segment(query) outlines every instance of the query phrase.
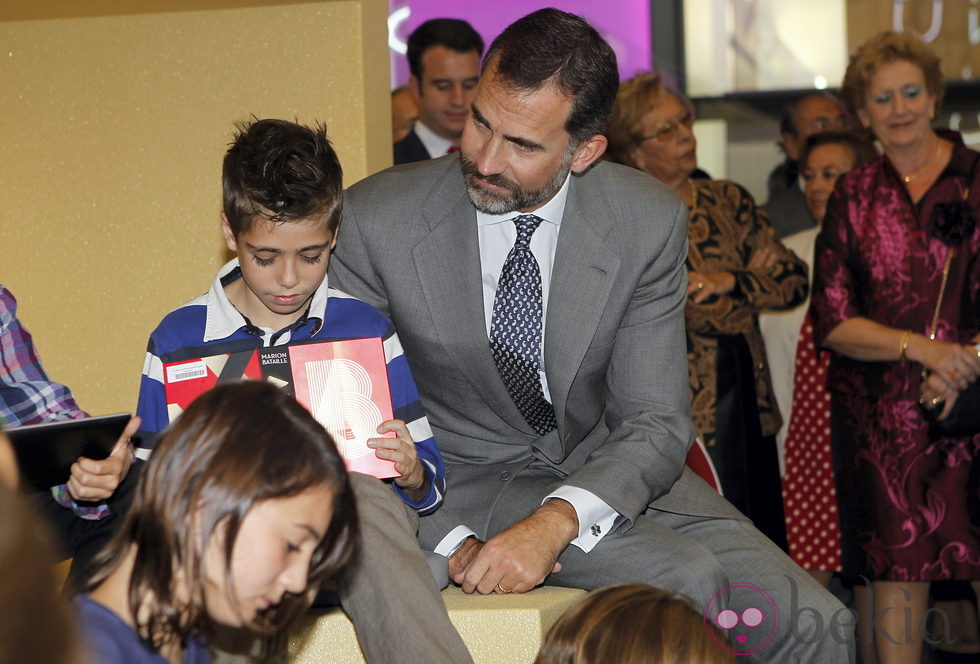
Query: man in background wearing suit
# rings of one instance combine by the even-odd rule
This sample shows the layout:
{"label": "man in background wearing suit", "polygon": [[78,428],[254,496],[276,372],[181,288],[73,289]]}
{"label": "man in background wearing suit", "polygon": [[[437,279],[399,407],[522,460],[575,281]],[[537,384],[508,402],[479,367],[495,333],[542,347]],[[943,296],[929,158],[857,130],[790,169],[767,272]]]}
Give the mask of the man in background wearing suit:
{"label": "man in background wearing suit", "polygon": [[458,148],[460,135],[479,80],[480,57],[484,46],[482,38],[465,20],[442,18],[425,21],[408,37],[407,54],[411,75],[408,86],[418,105],[419,116],[412,130],[402,139],[394,143],[394,163],[399,164],[425,160],[444,155]]}
{"label": "man in background wearing suit", "polygon": [[768,200],[762,207],[780,239],[818,225],[805,202],[802,185],[799,181],[800,174],[798,161],[809,136],[820,133],[835,131],[847,131],[850,127],[850,118],[842,102],[835,96],[827,92],[811,92],[795,100],[787,109],[781,121],[781,133],[780,144],[785,154],[785,159],[773,169],[768,178]]}
{"label": "man in background wearing suit", "polygon": [[684,465],[685,455],[696,435],[690,420],[683,312],[686,298],[687,209],[667,188],[641,172],[599,161],[608,141],[600,132],[616,96],[618,77],[613,51],[592,27],[574,15],[546,8],[515,22],[494,41],[484,61],[481,82],[464,129],[460,154],[389,170],[363,180],[347,192],[340,243],[330,265],[330,283],[379,307],[395,322],[446,464],[448,485],[444,507],[419,522],[421,546],[448,556],[451,575],[467,593],[523,593],[543,583],[591,589],[617,582],[640,581],[690,594],[709,617],[730,628],[731,648],[755,661],[845,662],[854,658],[852,615]]}

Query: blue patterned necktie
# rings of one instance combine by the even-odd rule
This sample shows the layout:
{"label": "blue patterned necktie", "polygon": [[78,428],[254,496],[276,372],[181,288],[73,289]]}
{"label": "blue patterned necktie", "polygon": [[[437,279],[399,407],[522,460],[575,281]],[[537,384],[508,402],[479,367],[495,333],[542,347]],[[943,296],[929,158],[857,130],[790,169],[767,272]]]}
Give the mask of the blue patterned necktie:
{"label": "blue patterned necktie", "polygon": [[517,238],[504,263],[494,301],[491,320],[490,339],[491,350],[499,372],[513,400],[529,425],[541,436],[556,428],[554,408],[544,397],[539,373],[542,342],[542,286],[539,266],[529,247],[531,236],[543,219],[533,215],[520,215],[513,220],[517,229]]}

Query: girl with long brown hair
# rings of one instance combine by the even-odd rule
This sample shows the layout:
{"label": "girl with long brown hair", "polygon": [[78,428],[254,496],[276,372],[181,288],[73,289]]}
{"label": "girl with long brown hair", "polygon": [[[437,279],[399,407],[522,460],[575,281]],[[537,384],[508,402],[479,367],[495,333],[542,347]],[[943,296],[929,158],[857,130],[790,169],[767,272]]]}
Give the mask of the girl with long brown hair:
{"label": "girl with long brown hair", "polygon": [[350,559],[355,542],[355,509],[344,465],[328,433],[293,399],[268,383],[249,381],[219,386],[200,396],[162,436],[146,466],[132,506],[113,542],[94,560],[83,593],[75,601],[76,613],[98,663],[210,663],[206,643],[217,625],[245,628],[261,636],[256,661],[270,661],[285,654],[285,629],[306,609],[317,587]]}

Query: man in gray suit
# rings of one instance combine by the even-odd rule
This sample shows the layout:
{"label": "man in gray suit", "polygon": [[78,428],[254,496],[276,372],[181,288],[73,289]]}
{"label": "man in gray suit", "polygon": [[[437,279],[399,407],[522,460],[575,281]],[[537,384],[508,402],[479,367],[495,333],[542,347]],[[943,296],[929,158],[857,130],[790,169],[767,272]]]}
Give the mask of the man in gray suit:
{"label": "man in gray suit", "polygon": [[448,556],[451,574],[467,593],[523,593],[543,583],[588,588],[626,581],[641,581],[685,592],[730,632],[731,643],[718,645],[760,661],[846,662],[853,656],[852,616],[753,527],[751,523],[685,467],[685,455],[695,436],[689,414],[684,324],[687,209],[661,184],[638,171],[599,161],[607,144],[601,132],[619,86],[614,54],[598,33],[580,18],[547,8],[515,22],[497,38],[485,57],[481,82],[464,129],[460,154],[391,169],[356,184],[346,193],[344,226],[330,269],[331,284],[370,302],[394,319],[447,467],[448,490],[443,508],[419,522],[420,544]]}

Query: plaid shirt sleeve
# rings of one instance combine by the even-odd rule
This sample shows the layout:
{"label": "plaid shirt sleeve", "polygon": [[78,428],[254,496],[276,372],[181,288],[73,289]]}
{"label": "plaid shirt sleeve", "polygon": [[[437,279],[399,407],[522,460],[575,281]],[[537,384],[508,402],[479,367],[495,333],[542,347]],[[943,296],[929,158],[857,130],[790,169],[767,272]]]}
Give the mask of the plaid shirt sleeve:
{"label": "plaid shirt sleeve", "polygon": [[[0,285],[0,416],[7,426],[15,426],[88,417],[78,406],[70,390],[65,386],[49,379],[42,366],[29,332],[21,325],[16,316],[16,300],[6,288]],[[71,498],[65,485],[52,487],[52,496],[61,506],[72,509],[80,518],[93,520],[105,517],[109,512],[108,505],[79,506]]]}

